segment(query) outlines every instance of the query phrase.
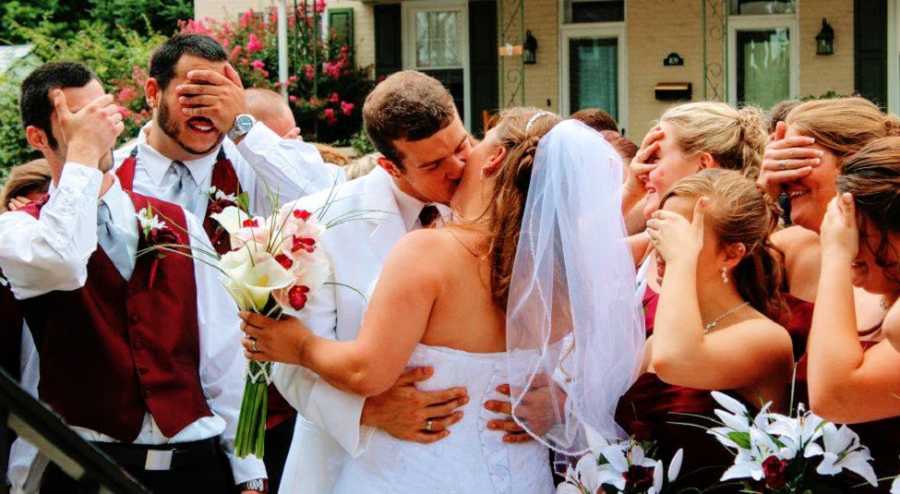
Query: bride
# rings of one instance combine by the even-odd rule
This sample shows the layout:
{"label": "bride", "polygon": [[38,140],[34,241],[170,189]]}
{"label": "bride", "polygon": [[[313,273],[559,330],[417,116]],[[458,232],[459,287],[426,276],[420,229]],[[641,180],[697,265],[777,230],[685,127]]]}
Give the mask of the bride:
{"label": "bride", "polygon": [[[369,397],[387,390],[407,366],[433,365],[435,375],[419,387],[433,390],[466,385],[471,400],[462,410],[462,420],[444,433],[448,437],[431,445],[404,442],[377,430],[363,454],[344,463],[334,493],[507,492],[548,493],[554,490],[547,447],[569,455],[587,451],[587,436],[593,432],[609,438],[619,432],[612,417],[619,397],[631,384],[641,358],[644,331],[634,290],[635,278],[619,211],[621,170],[616,153],[599,134],[580,123],[534,109],[518,108],[505,111],[498,123],[473,150],[452,205],[457,222],[440,229],[413,231],[398,242],[387,259],[356,341],[336,341],[316,336],[295,322],[289,328],[300,333],[298,363],[340,389]],[[515,444],[506,443],[499,432],[487,430],[486,422],[499,417],[481,407],[486,399],[505,399],[494,390],[504,382],[510,385],[514,417],[537,441]],[[277,322],[246,313],[244,328],[250,338],[293,320]]]}

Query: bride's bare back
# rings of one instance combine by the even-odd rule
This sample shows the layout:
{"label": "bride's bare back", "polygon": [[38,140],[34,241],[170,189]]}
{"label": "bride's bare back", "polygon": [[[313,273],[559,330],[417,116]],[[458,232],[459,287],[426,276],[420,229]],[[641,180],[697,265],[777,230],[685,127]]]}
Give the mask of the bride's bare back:
{"label": "bride's bare back", "polygon": [[430,236],[436,248],[433,252],[423,252],[421,262],[432,262],[439,270],[439,279],[442,286],[434,302],[421,343],[432,346],[442,346],[474,353],[502,352],[506,350],[505,315],[493,302],[489,282],[489,263],[485,256],[484,234],[477,230],[454,226],[449,226],[441,229],[425,231],[417,234]]}

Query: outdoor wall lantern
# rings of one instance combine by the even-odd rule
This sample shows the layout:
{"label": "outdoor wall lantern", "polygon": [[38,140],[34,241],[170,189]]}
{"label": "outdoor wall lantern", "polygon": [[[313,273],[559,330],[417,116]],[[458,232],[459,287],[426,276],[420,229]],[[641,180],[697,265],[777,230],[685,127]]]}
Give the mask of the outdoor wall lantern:
{"label": "outdoor wall lantern", "polygon": [[536,64],[536,54],[538,47],[537,41],[530,31],[531,30],[527,30],[522,52],[523,60],[523,64]]}
{"label": "outdoor wall lantern", "polygon": [[817,55],[832,55],[834,52],[834,31],[825,18],[822,18],[822,26],[820,31],[816,36]]}

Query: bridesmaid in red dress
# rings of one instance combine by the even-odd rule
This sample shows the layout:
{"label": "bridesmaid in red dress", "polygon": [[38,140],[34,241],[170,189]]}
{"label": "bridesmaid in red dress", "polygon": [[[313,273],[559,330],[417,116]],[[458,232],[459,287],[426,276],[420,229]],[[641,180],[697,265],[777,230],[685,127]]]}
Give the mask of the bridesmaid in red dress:
{"label": "bridesmaid in red dress", "polygon": [[658,299],[652,286],[647,288],[647,327],[652,331],[645,360],[646,372],[620,402],[617,418],[626,431],[640,439],[656,440],[661,458],[667,458],[679,448],[685,448],[684,464],[678,487],[707,487],[716,482],[733,458],[715,439],[701,430],[671,422],[697,422],[678,413],[712,415],[715,405],[710,398],[710,390],[725,390],[755,409],[770,400],[777,411],[787,404],[786,387],[794,364],[791,340],[784,328],[776,322],[785,311],[780,293],[780,267],[766,240],[777,223],[778,213],[753,182],[734,171],[710,169],[680,180],[662,200],[663,208],[648,221],[648,232],[656,250],[657,274],[663,280]]}
{"label": "bridesmaid in red dress", "polygon": [[[758,182],[774,200],[782,193],[789,194],[791,219],[794,226],[775,233],[771,241],[784,255],[788,293],[786,297],[792,315],[787,327],[794,341],[798,357],[804,354],[819,277],[820,256],[818,233],[828,202],[836,193],[835,181],[845,160],[872,140],[896,132],[893,118],[887,116],[866,99],[855,97],[811,101],[799,105],[790,112],[783,123],[779,123],[771,141],[766,148]],[[878,325],[884,314],[880,306],[880,298],[857,289],[857,309],[861,333]],[[795,401],[807,402],[805,391],[805,364],[798,368],[798,392]],[[871,334],[868,339],[878,338],[879,334]]]}
{"label": "bridesmaid in red dress", "polygon": [[[872,140],[899,133],[897,119],[884,114],[874,104],[862,98],[838,98],[803,103],[792,110],[784,123],[778,125],[773,139],[766,148],[763,165],[758,182],[773,198],[782,192],[788,192],[791,202],[791,219],[796,226],[774,233],[771,241],[784,255],[788,292],[786,299],[791,310],[791,317],[786,326],[791,333],[798,359],[794,403],[808,403],[805,353],[820,276],[821,254],[818,233],[829,201],[837,192],[836,180],[845,161]],[[886,474],[900,471],[897,444],[900,440],[900,419],[888,419],[853,426],[865,444],[869,445],[876,459],[876,472]],[[854,287],[854,297],[858,339],[866,345],[874,345],[884,337],[881,327],[887,311],[882,302],[882,296]]]}
{"label": "bridesmaid in red dress", "polygon": [[822,260],[819,285],[808,348],[808,382],[811,407],[816,414],[835,422],[861,424],[854,427],[875,456],[876,473],[881,477],[897,475],[897,457],[900,447],[900,355],[887,340],[865,343],[859,341],[853,287],[859,287],[882,298],[886,313],[880,326],[884,333],[895,334],[900,330],[900,306],[896,303],[900,292],[900,137],[889,137],[874,141],[846,161],[837,182],[840,195],[829,203],[821,229]]}

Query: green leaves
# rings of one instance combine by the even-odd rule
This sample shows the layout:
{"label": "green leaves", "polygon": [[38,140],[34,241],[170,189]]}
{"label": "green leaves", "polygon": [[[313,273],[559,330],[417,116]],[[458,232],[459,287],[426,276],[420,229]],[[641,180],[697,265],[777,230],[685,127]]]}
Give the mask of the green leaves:
{"label": "green leaves", "polygon": [[751,445],[750,434],[747,432],[742,432],[732,431],[727,434],[727,437],[742,448],[746,449],[750,449]]}

